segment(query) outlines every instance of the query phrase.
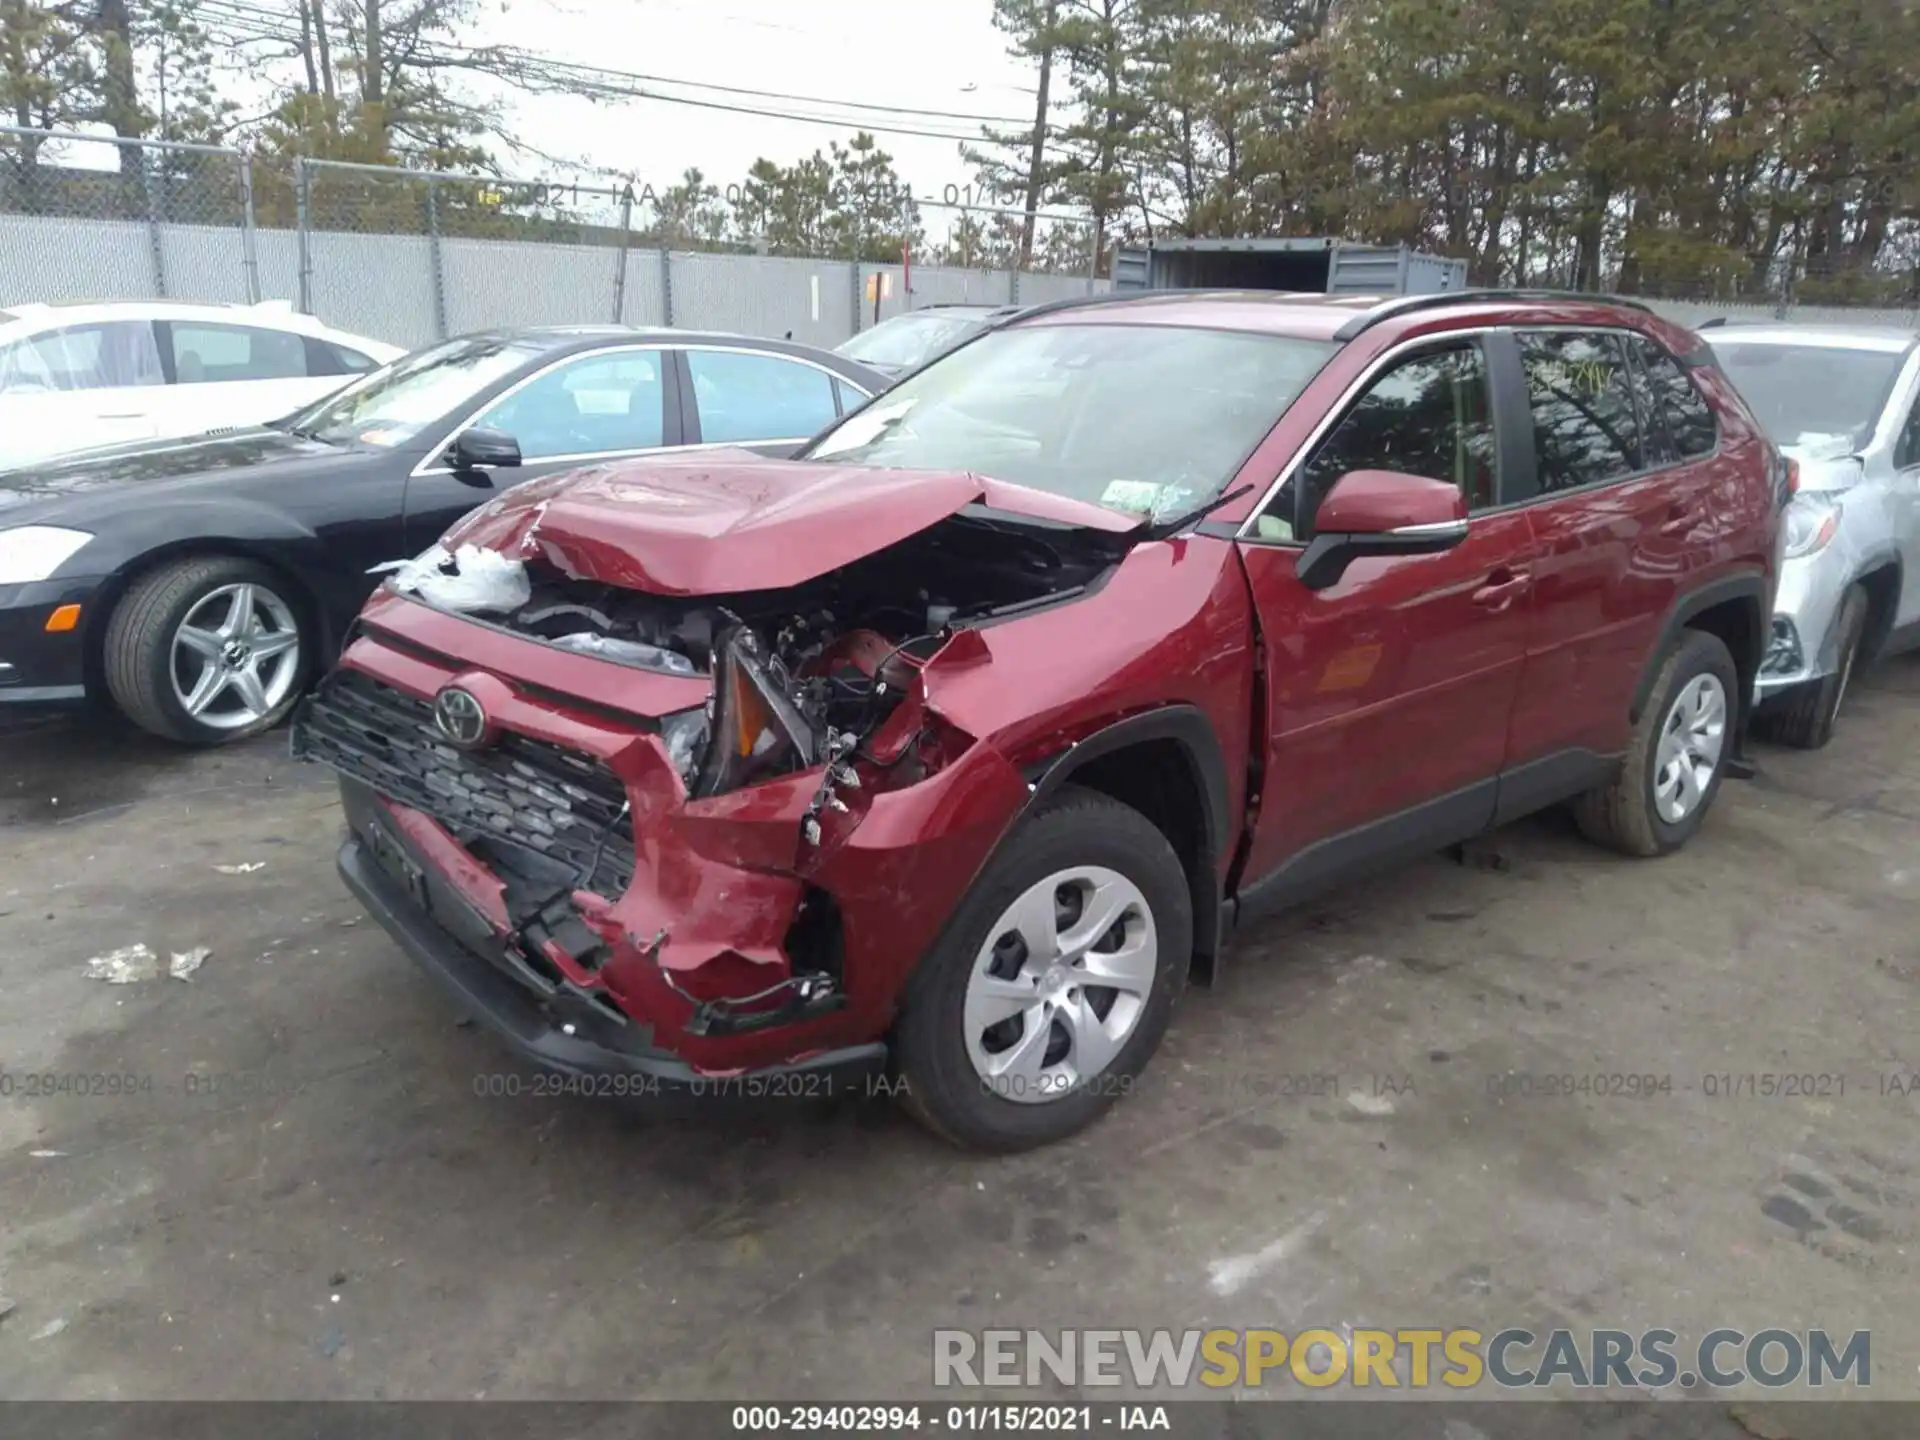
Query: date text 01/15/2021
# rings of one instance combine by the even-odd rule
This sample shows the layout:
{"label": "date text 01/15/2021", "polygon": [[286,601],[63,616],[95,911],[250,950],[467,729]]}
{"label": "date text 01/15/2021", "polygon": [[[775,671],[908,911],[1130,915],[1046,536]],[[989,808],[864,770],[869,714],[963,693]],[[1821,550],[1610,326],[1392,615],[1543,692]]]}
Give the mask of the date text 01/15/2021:
{"label": "date text 01/15/2021", "polygon": [[960,1404],[941,1407],[910,1404],[848,1405],[745,1405],[732,1407],[731,1428],[739,1433],[860,1433],[893,1434],[923,1430],[969,1433],[995,1432],[1076,1435],[1104,1431],[1169,1431],[1173,1428],[1165,1406],[1133,1404],[1100,1405],[1014,1404]]}
{"label": "date text 01/15/2021", "polygon": [[1829,1100],[1868,1096],[1891,1097],[1920,1096],[1920,1072],[1891,1071],[1865,1076],[1835,1071],[1747,1072],[1714,1072],[1682,1077],[1657,1072],[1507,1072],[1489,1074],[1484,1081],[1487,1095],[1495,1099],[1652,1098],[1694,1093],[1705,1099]]}
{"label": "date text 01/15/2021", "polygon": [[[695,1075],[668,1082],[646,1072],[575,1074],[556,1072],[478,1072],[470,1081],[472,1093],[483,1098],[546,1099],[644,1098],[670,1095],[693,1098],[809,1101],[857,1096],[869,1099],[898,1098],[911,1089],[905,1076],[887,1073],[841,1075],[825,1070],[761,1074]],[[1202,1094],[1228,1094],[1264,1098],[1337,1099],[1345,1095],[1404,1096],[1418,1093],[1412,1076],[1374,1075],[1355,1081],[1336,1075],[1243,1075],[1185,1077],[1178,1083]],[[1076,1082],[1083,1088],[1119,1096],[1141,1093],[1167,1080],[1149,1074],[1137,1076],[1101,1076]],[[1027,1081],[1016,1077],[981,1081],[983,1085],[1010,1098],[1025,1098],[1029,1093]],[[1045,1093],[1046,1082],[1033,1082],[1041,1088],[1031,1093]]]}

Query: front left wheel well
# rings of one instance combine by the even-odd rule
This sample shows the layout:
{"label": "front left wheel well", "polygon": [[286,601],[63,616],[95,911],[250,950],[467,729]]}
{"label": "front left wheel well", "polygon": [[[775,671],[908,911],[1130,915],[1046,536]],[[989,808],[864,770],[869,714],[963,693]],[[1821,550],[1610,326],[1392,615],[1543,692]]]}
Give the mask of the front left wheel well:
{"label": "front left wheel well", "polygon": [[1760,613],[1758,602],[1746,597],[1728,599],[1702,609],[1687,617],[1685,628],[1713,635],[1723,643],[1733,660],[1739,684],[1739,703],[1744,713],[1749,707],[1765,647],[1766,619]]}
{"label": "front left wheel well", "polygon": [[90,696],[106,698],[105,641],[112,615],[126,595],[143,579],[162,568],[185,561],[224,557],[249,561],[264,566],[287,584],[283,597],[293,604],[303,623],[311,627],[323,655],[331,654],[334,641],[320,597],[292,570],[247,545],[222,538],[194,538],[148,551],[121,568],[95,595],[84,620],[83,661],[84,680]]}
{"label": "front left wheel well", "polygon": [[1891,633],[1898,609],[1903,577],[1899,560],[1888,560],[1859,577],[1856,582],[1866,591],[1868,604],[1867,620],[1861,643],[1860,659],[1868,663],[1877,658]]}
{"label": "front left wheel well", "polygon": [[1142,814],[1167,838],[1187,875],[1194,920],[1191,978],[1202,984],[1212,979],[1220,938],[1217,856],[1211,822],[1211,809],[1200,767],[1185,744],[1169,735],[1135,740],[1091,757],[1057,778],[1084,789],[1098,792]]}

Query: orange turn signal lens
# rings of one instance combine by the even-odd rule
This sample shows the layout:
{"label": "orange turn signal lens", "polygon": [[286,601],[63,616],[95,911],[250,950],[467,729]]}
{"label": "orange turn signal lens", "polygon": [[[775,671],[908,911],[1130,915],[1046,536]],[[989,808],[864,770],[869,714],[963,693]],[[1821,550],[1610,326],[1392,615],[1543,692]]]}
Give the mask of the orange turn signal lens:
{"label": "orange turn signal lens", "polygon": [[81,613],[81,605],[70,603],[61,605],[52,611],[45,622],[44,631],[51,634],[71,632],[77,628]]}

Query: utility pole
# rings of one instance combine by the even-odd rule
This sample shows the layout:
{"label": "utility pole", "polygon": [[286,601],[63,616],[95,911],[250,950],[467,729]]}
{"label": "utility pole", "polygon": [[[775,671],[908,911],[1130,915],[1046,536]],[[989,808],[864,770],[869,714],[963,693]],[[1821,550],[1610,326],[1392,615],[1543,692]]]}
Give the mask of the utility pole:
{"label": "utility pole", "polygon": [[1030,268],[1035,235],[1036,217],[1043,182],[1051,67],[1054,49],[1054,29],[1057,0],[1046,0],[1041,35],[1043,43],[1023,219],[1018,269]]}

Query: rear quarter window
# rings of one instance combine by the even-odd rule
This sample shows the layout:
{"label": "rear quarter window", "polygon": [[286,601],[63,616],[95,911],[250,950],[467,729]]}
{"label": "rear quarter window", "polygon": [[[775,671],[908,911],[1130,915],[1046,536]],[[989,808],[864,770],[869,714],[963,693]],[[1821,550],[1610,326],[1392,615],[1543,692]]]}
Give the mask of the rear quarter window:
{"label": "rear quarter window", "polygon": [[1651,402],[1655,409],[1654,422],[1664,424],[1680,460],[1704,457],[1713,453],[1718,443],[1717,423],[1713,409],[1681,365],[1663,346],[1648,337],[1640,337],[1636,343]]}

